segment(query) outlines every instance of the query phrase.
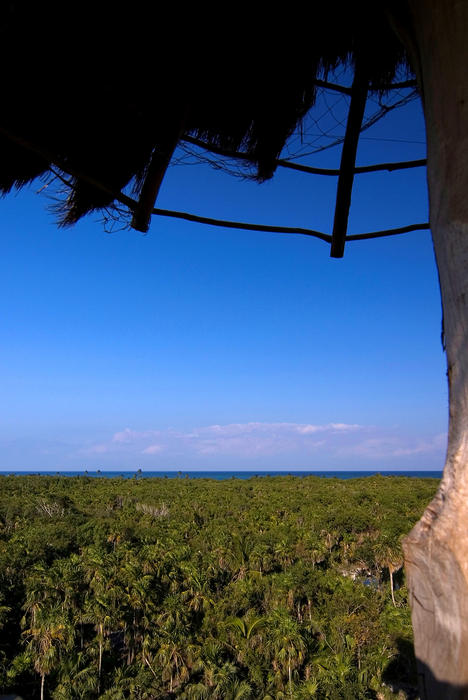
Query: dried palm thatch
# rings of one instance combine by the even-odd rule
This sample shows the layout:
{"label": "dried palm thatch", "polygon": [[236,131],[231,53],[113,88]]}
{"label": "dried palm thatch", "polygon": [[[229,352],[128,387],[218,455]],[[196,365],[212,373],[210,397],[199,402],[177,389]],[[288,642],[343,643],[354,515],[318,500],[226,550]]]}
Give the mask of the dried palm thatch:
{"label": "dried palm thatch", "polygon": [[366,93],[368,89],[380,91],[391,82],[398,67],[406,63],[405,53],[388,23],[382,3],[366,2],[331,3],[313,7],[313,18],[301,17],[301,8],[268,9],[268,17],[243,15],[237,5],[230,21],[216,19],[208,8],[176,9],[162,19],[137,2],[128,6],[125,14],[97,12],[96,8],[59,2],[37,3],[12,0],[3,7],[0,31],[0,54],[4,68],[2,80],[2,109],[0,119],[0,192],[7,193],[55,167],[71,176],[72,187],[60,210],[60,224],[72,224],[91,211],[108,207],[123,189],[130,187],[139,203],[134,206],[132,226],[145,231],[164,174],[179,139],[188,134],[213,147],[242,153],[256,168],[258,181],[270,178],[286,141],[315,102],[318,82],[340,63],[354,66]]}

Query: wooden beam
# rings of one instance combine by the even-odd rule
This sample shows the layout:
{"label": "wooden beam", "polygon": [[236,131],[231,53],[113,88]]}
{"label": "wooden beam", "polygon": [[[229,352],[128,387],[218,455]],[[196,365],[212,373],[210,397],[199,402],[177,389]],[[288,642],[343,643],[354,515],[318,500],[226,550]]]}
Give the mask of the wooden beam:
{"label": "wooden beam", "polygon": [[411,79],[401,82],[391,83],[388,85],[382,86],[382,90],[400,89],[417,88],[418,86],[416,79]]}
{"label": "wooden beam", "polygon": [[344,86],[326,81],[317,79],[313,83],[318,87],[326,89],[348,95],[348,96],[352,95],[352,87]]}
{"label": "wooden beam", "polygon": [[339,258],[343,257],[348,221],[355,170],[356,153],[364,114],[368,91],[368,78],[359,60],[357,58],[347,123],[338,179],[335,212],[330,253],[331,257]]}

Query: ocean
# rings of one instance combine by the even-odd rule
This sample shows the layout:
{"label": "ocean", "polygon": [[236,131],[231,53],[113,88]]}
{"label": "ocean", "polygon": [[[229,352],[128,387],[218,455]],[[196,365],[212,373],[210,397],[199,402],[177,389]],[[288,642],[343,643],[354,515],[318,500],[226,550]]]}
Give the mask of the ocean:
{"label": "ocean", "polygon": [[264,477],[289,476],[299,477],[314,476],[328,478],[349,479],[373,476],[377,474],[384,476],[401,476],[417,478],[433,478],[440,479],[443,471],[413,471],[409,470],[391,471],[368,470],[364,471],[296,471],[292,470],[286,471],[227,471],[130,471],[120,470],[106,471],[93,471],[39,470],[34,471],[0,470],[0,476],[15,475],[38,475],[72,477],[82,476],[98,478],[185,478],[194,479],[198,478],[222,480],[231,479],[244,479]]}

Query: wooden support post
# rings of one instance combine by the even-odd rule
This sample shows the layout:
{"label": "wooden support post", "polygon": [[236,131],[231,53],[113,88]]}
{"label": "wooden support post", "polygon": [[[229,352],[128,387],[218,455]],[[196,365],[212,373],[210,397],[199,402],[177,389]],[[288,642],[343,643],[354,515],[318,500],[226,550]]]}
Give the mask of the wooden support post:
{"label": "wooden support post", "polygon": [[184,130],[184,119],[175,119],[162,139],[161,139],[153,152],[146,174],[141,191],[138,203],[133,215],[131,223],[131,227],[146,234],[150,224],[153,209],[166,171],[178,142],[182,135]]}
{"label": "wooden support post", "polygon": [[437,494],[403,544],[412,618],[421,700],[468,700],[468,273],[468,172],[467,159],[468,137],[468,3],[455,0],[409,0],[401,18],[396,7],[395,26],[405,44],[419,82],[426,122],[430,221],[442,298],[449,398],[449,426],[446,459],[443,476]]}
{"label": "wooden support post", "polygon": [[368,82],[367,75],[363,70],[358,59],[356,63],[354,80],[351,90],[351,98],[345,135],[343,146],[338,181],[330,257],[339,258],[343,257],[355,170],[355,165],[357,149],[368,92]]}

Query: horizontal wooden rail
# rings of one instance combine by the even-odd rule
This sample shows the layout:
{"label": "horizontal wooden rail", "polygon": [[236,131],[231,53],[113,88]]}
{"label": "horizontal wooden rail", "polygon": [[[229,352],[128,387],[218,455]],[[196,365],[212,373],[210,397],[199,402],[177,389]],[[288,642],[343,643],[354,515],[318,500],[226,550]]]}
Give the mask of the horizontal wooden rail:
{"label": "horizontal wooden rail", "polygon": [[[414,79],[393,83],[386,85],[373,87],[371,91],[380,91],[385,92],[391,90],[396,90],[413,88],[417,87],[417,81]],[[350,96],[352,91],[351,87],[341,85],[318,79],[313,82],[318,87],[345,94]]]}
{"label": "horizontal wooden rail", "polygon": [[[426,158],[408,161],[391,162],[361,166],[357,166],[353,169],[355,174],[367,173],[381,171],[391,171],[425,166],[427,162]],[[247,154],[236,151],[232,151],[208,144],[199,139],[186,135],[181,140],[221,156],[243,160],[250,160]],[[341,170],[335,169],[319,168],[289,161],[284,159],[278,159],[276,162],[278,166],[306,173],[319,175],[332,176],[339,176]]]}
{"label": "horizontal wooden rail", "polygon": [[[198,223],[227,228],[265,232],[304,235],[314,237],[324,241],[331,244],[332,239],[332,235],[311,229],[296,227],[291,227],[275,226],[223,220],[201,216],[189,213],[155,208],[153,214],[166,217],[182,219]],[[430,228],[429,223],[424,222],[395,228],[359,234],[354,234],[346,236],[346,241],[362,240],[403,234],[409,232],[420,230],[426,230]]]}

